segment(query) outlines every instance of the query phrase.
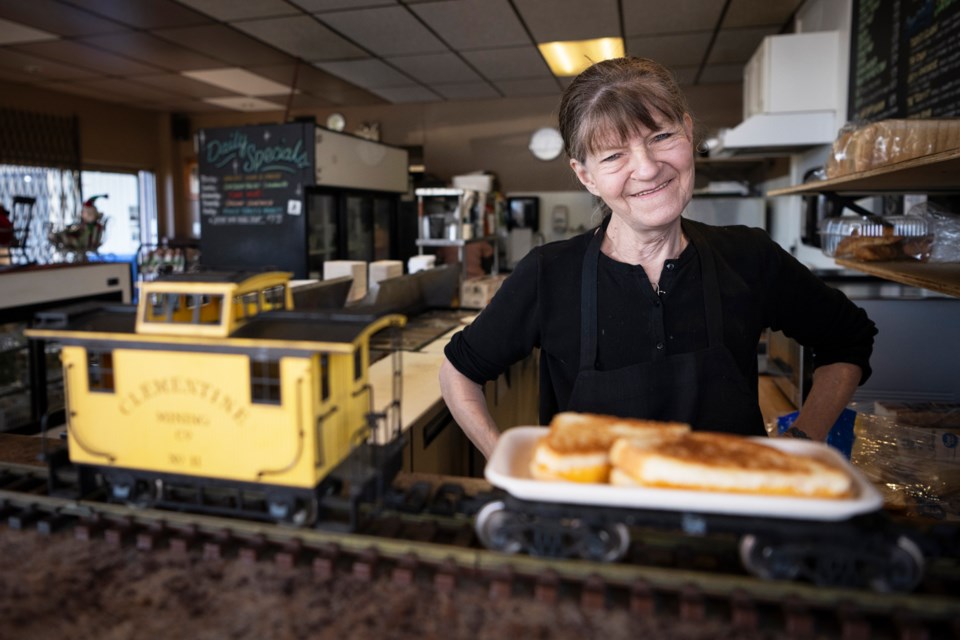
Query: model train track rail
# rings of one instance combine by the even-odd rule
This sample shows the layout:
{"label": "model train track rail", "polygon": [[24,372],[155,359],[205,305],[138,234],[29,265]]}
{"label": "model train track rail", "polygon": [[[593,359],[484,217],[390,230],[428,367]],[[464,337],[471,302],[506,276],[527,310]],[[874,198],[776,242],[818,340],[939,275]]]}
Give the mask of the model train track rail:
{"label": "model train track rail", "polygon": [[[430,581],[439,589],[453,589],[467,583],[484,585],[492,598],[531,598],[548,602],[563,598],[578,599],[584,608],[626,608],[643,615],[700,619],[724,619],[744,628],[777,628],[799,636],[839,634],[846,638],[949,638],[960,633],[960,573],[956,556],[931,562],[921,591],[908,594],[886,594],[853,589],[825,588],[797,582],[759,580],[727,569],[722,556],[735,550],[735,541],[679,539],[657,531],[637,532],[627,563],[608,563],[502,554],[479,547],[468,514],[412,510],[425,494],[422,482],[398,491],[406,511],[392,509],[374,513],[361,533],[350,533],[290,527],[241,520],[129,507],[96,500],[73,500],[47,495],[43,469],[4,464],[0,468],[0,517],[7,526],[52,535],[72,535],[95,544],[133,545],[147,552],[155,548],[197,554],[212,560],[270,561],[287,566],[310,567],[318,579],[330,579],[347,574],[362,579],[386,579],[401,583]],[[664,561],[675,566],[636,565],[636,561]],[[425,500],[437,510],[438,501]]]}

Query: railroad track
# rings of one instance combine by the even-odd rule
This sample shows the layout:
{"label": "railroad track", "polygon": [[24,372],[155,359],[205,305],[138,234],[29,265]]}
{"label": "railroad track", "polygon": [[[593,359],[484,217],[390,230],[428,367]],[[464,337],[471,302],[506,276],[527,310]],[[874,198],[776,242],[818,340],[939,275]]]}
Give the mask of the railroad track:
{"label": "railroad track", "polygon": [[660,531],[635,531],[627,563],[607,563],[507,555],[482,549],[473,530],[471,515],[487,496],[470,496],[447,485],[427,489],[422,481],[400,488],[387,502],[390,507],[371,514],[359,533],[278,526],[271,524],[150,509],[134,509],[96,499],[77,500],[48,495],[44,468],[0,463],[0,518],[9,528],[34,529],[40,534],[73,535],[97,544],[134,545],[141,550],[166,549],[219,560],[259,561],[310,568],[320,580],[348,574],[363,580],[386,579],[402,584],[427,581],[444,591],[466,584],[483,584],[491,598],[531,598],[544,602],[575,598],[584,609],[625,608],[644,616],[680,617],[686,620],[722,619],[744,629],[776,629],[798,637],[840,636],[851,640],[893,638],[908,640],[960,637],[960,560],[956,557],[940,558],[928,563],[926,577],[917,593],[895,594],[815,586],[803,583],[760,580],[746,575],[736,564],[736,540],[721,537],[691,538]]}

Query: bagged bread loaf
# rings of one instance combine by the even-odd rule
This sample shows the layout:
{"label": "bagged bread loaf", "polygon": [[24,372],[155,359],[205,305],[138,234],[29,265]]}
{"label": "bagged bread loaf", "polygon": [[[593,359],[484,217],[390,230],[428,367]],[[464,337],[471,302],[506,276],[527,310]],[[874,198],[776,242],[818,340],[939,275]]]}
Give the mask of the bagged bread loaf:
{"label": "bagged bread loaf", "polygon": [[848,124],[841,129],[834,144],[826,166],[826,176],[830,178],[861,172],[952,149],[960,148],[960,119],[892,119],[861,125]]}

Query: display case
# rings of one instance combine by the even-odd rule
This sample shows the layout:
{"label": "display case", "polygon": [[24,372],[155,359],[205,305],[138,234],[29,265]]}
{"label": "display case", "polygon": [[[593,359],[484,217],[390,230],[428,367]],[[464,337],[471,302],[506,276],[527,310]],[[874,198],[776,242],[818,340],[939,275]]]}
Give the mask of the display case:
{"label": "display case", "polygon": [[[767,196],[803,195],[821,193],[849,197],[876,194],[915,193],[959,193],[960,187],[960,149],[954,149],[844,176],[770,191]],[[838,265],[902,284],[919,287],[960,298],[960,263],[924,263],[908,261],[863,262],[846,259],[837,259]]]}

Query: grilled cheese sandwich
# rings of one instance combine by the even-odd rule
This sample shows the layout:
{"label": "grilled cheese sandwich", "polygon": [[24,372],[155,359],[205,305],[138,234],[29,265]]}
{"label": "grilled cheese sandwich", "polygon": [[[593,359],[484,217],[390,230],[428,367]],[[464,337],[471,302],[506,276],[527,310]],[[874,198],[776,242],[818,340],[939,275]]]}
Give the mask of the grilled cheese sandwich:
{"label": "grilled cheese sandwich", "polygon": [[622,418],[588,413],[563,412],[556,415],[551,422],[550,431],[537,443],[530,464],[530,473],[534,478],[546,480],[564,480],[578,482],[608,482],[610,469],[609,450],[619,438],[629,438],[638,443],[653,443],[688,432],[690,428],[688,424]]}
{"label": "grilled cheese sandwich", "polygon": [[792,454],[740,436],[708,432],[696,432],[653,444],[628,438],[619,439],[611,448],[610,460],[616,471],[611,474],[611,483],[632,486],[655,487],[801,497],[840,498],[851,496],[853,489],[853,479],[842,470],[808,456]]}

